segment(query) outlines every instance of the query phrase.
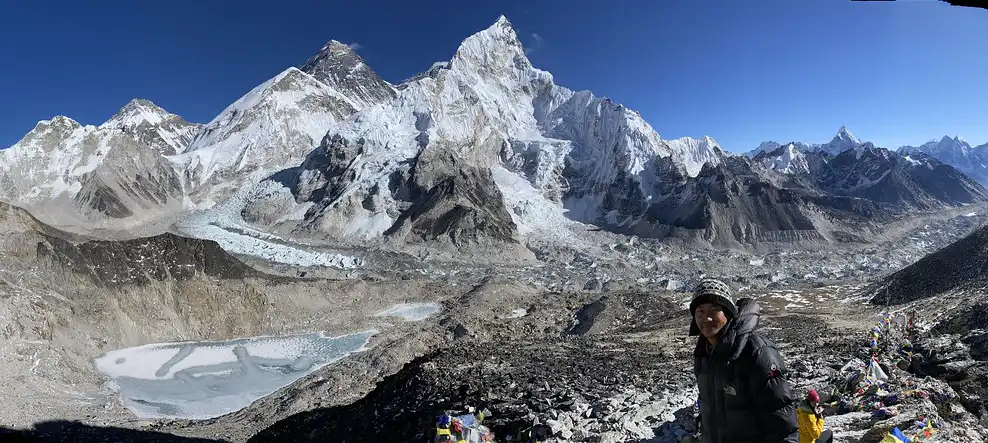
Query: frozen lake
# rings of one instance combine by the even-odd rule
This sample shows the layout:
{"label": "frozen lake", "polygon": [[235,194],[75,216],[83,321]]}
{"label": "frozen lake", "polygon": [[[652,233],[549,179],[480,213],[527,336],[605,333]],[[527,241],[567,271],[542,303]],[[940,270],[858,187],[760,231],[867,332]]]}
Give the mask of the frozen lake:
{"label": "frozen lake", "polygon": [[401,303],[393,306],[387,310],[374,314],[378,317],[399,317],[405,320],[414,322],[424,320],[437,313],[442,309],[437,303]]}
{"label": "frozen lake", "polygon": [[124,405],[140,418],[171,418],[206,419],[237,411],[318,369],[364,349],[368,341],[378,331],[371,330],[332,338],[319,333],[276,337],[260,337],[225,341],[152,344],[109,352],[93,360],[97,370],[110,378]]}

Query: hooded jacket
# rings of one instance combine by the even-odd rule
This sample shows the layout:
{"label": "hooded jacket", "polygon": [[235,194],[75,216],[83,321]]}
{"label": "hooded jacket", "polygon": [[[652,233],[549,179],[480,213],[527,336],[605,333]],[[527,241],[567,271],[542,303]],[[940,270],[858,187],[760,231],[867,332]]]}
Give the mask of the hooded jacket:
{"label": "hooded jacket", "polygon": [[702,443],[798,443],[798,429],[795,403],[787,380],[784,362],[774,343],[757,331],[760,317],[758,303],[750,298],[738,301],[738,315],[724,327],[712,352],[708,352],[706,338],[700,336],[694,354],[694,371],[698,384],[702,438]]}
{"label": "hooded jacket", "polygon": [[824,431],[824,420],[822,416],[818,416],[808,401],[804,399],[798,403],[797,415],[799,431],[799,443],[815,443]]}

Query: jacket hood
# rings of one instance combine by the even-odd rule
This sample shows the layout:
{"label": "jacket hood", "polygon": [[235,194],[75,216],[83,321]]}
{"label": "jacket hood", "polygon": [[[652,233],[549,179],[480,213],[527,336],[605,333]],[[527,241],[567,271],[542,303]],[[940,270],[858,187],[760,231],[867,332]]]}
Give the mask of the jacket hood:
{"label": "jacket hood", "polygon": [[[747,344],[749,337],[758,327],[760,320],[760,307],[754,299],[744,298],[737,301],[738,315],[729,321],[722,331],[713,351],[713,357],[718,359],[732,361],[738,358]],[[705,338],[700,336],[696,350],[698,356],[705,352]]]}
{"label": "jacket hood", "polygon": [[806,413],[810,414],[814,414],[815,412],[809,402],[805,399],[799,401],[798,405],[798,409],[803,412]]}

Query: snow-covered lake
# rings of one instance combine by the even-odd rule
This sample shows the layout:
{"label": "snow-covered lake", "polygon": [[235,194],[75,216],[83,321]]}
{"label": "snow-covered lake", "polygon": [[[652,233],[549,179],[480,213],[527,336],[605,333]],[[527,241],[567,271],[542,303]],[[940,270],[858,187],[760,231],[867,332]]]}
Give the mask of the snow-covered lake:
{"label": "snow-covered lake", "polygon": [[109,352],[93,360],[97,370],[111,379],[111,387],[118,391],[124,405],[140,418],[169,418],[206,419],[237,411],[318,369],[364,349],[368,341],[378,331],[371,330],[332,338],[320,333],[277,337],[260,337],[225,341],[152,344]]}

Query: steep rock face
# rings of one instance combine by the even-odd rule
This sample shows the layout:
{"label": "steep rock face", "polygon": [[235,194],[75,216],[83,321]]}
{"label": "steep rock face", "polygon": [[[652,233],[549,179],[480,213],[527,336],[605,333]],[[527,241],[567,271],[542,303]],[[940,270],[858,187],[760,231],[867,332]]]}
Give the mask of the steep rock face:
{"label": "steep rock face", "polygon": [[[912,210],[944,207],[984,200],[985,191],[962,176],[925,160],[908,159],[859,140],[844,126],[828,144],[764,143],[753,161],[728,155],[711,138],[663,140],[637,113],[607,99],[557,86],[550,74],[532,67],[511,25],[502,17],[493,26],[464,40],[449,63],[436,63],[426,72],[398,86],[394,100],[359,112],[334,128],[300,166],[284,170],[273,179],[284,191],[262,193],[261,199],[248,202],[244,214],[250,221],[265,224],[290,222],[278,213],[304,214],[297,226],[339,238],[379,239],[406,229],[410,207],[424,208],[418,200],[427,196],[410,179],[430,175],[430,186],[461,176],[462,169],[421,171],[423,152],[430,151],[481,171],[490,169],[503,198],[487,202],[492,206],[505,205],[522,238],[534,231],[558,230],[568,220],[599,226],[611,231],[656,237],[685,233],[705,240],[730,244],[766,241],[831,240],[844,237],[839,231],[857,227],[869,217],[885,218]],[[343,44],[329,44],[316,59],[349,58]],[[442,216],[417,217],[437,222]]]}
{"label": "steep rock face", "polygon": [[187,151],[170,159],[182,173],[185,186],[193,201],[207,207],[229,196],[248,183],[255,182],[275,171],[297,164],[315,146],[328,129],[357,109],[349,99],[296,68],[290,68],[260,85],[231,105],[204,127]]}
{"label": "steep rock face", "polygon": [[311,75],[316,79],[347,97],[356,109],[361,109],[392,100],[396,94],[394,87],[379,77],[348,45],[332,40],[323,47],[317,54],[312,57],[301,67],[302,71]]}
{"label": "steep rock face", "polygon": [[761,143],[758,147],[752,150],[745,153],[744,155],[750,158],[753,158],[762,153],[767,152],[773,152],[783,145],[776,142],[770,141],[766,141]]}
{"label": "steep rock face", "polygon": [[203,125],[190,123],[186,121],[180,116],[169,113],[148,100],[140,99],[134,99],[122,108],[109,120],[100,126],[101,129],[116,129],[128,134],[143,144],[163,155],[172,155],[183,152],[189,145]]}
{"label": "steep rock face", "polygon": [[919,153],[928,155],[957,169],[982,184],[988,183],[988,144],[974,147],[958,136],[952,138],[945,136],[938,140],[932,140],[918,147],[907,146],[899,147],[898,153],[909,156]]}
{"label": "steep rock face", "polygon": [[[904,153],[891,151],[876,146],[870,142],[862,142],[842,126],[830,143],[809,145],[795,142],[784,145],[766,141],[754,152],[752,159],[766,168],[787,175],[787,186],[810,188],[833,195],[862,198],[883,206],[887,212],[903,214],[912,211],[956,206],[986,200],[988,194],[983,187],[957,170],[940,162],[923,152]],[[767,149],[777,146],[773,151]]]}
{"label": "steep rock face", "polygon": [[73,198],[74,205],[79,212],[93,219],[103,217],[118,218],[129,218],[135,222],[152,219],[165,213],[176,213],[182,211],[184,197],[179,176],[168,161],[153,150],[138,146],[128,149],[118,146],[111,148],[97,168],[81,177],[81,189]]}
{"label": "steep rock face", "polygon": [[[426,151],[417,161],[416,173],[411,182],[412,192],[422,194],[398,219],[385,235],[400,238],[404,243],[415,242],[431,243],[438,242],[448,243],[455,247],[472,246],[494,246],[519,243],[517,228],[503,203],[503,198],[495,183],[490,170],[483,170],[461,162],[445,153],[436,153],[440,158],[428,158],[430,152]],[[427,173],[431,169],[444,171],[431,178]],[[446,171],[455,171],[452,175]]]}

